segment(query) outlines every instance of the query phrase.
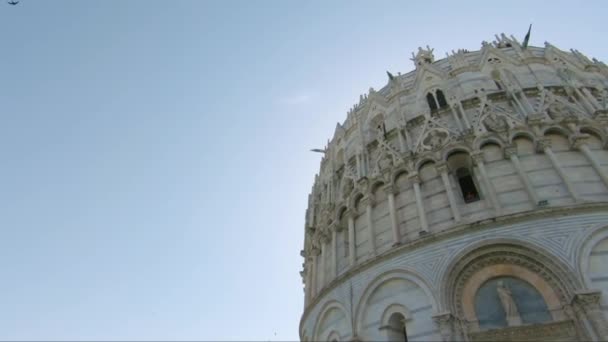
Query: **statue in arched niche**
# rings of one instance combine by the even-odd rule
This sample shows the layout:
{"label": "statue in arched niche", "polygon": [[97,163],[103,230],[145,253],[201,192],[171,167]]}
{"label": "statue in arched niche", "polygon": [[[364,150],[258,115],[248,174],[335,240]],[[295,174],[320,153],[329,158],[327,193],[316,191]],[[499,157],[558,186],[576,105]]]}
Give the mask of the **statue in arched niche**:
{"label": "statue in arched niche", "polygon": [[507,322],[508,326],[517,326],[522,324],[521,316],[520,315],[516,304],[514,300],[510,289],[504,285],[503,281],[498,281],[496,288],[497,293],[501,303],[505,312]]}

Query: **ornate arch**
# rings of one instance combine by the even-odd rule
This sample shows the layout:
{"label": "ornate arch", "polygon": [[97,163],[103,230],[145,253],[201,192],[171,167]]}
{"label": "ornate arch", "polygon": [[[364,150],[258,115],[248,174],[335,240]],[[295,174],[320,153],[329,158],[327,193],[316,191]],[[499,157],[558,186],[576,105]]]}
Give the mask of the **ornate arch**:
{"label": "ornate arch", "polygon": [[[378,288],[388,281],[398,279],[409,281],[417,285],[425,294],[431,302],[433,313],[437,313],[437,301],[426,280],[415,272],[408,269],[401,269],[395,270],[388,271],[379,275],[367,285],[356,306],[354,323],[356,332],[359,332],[362,324],[364,310],[370,297],[375,293]],[[407,318],[411,316],[403,316]]]}
{"label": "ornate arch", "polygon": [[485,145],[492,144],[498,145],[502,150],[505,146],[504,142],[498,136],[494,135],[486,135],[482,137],[481,137],[475,141],[474,145],[476,150],[481,150]]}
{"label": "ornate arch", "polygon": [[447,162],[448,158],[452,155],[456,153],[464,153],[469,155],[470,156],[472,152],[472,150],[468,147],[464,145],[460,144],[457,145],[447,146],[442,155],[442,161]]}
{"label": "ornate arch", "polygon": [[410,174],[410,170],[403,166],[398,168],[392,173],[391,178],[391,182],[392,184],[396,184],[397,183],[397,179],[403,174],[408,175]]}
{"label": "ornate arch", "polygon": [[[330,300],[323,305],[320,310],[317,316],[314,324],[313,331],[312,335],[315,341],[322,340],[321,336],[318,336],[320,332],[318,330],[320,324],[325,317],[328,312],[333,309],[337,309],[343,313],[346,319],[349,329],[350,327],[351,335],[353,331],[352,320],[346,309],[339,301],[335,300]],[[330,334],[334,332],[333,330]]]}
{"label": "ornate arch", "polygon": [[537,140],[535,136],[532,132],[525,130],[519,129],[512,132],[509,138],[509,144],[514,144],[514,140],[518,138],[523,137],[530,140],[532,143],[536,143]]}
{"label": "ornate arch", "polygon": [[591,281],[586,273],[590,260],[590,254],[592,250],[599,242],[608,237],[608,225],[604,224],[599,224],[592,228],[583,241],[580,248],[578,248],[579,254],[576,259],[579,260],[579,267],[578,274],[584,285],[588,290],[591,286]]}
{"label": "ornate arch", "polygon": [[[448,267],[449,272],[444,275],[441,291],[441,302],[443,306],[459,317],[466,317],[463,305],[463,297],[466,284],[479,272],[501,265],[513,269],[526,270],[530,279],[531,275],[537,275],[536,282],[544,282],[552,290],[544,294],[556,297],[552,304],[559,303],[564,304],[569,303],[576,289],[580,289],[580,280],[572,275],[577,273],[556,257],[539,246],[512,239],[495,239],[490,241],[474,244],[460,253]],[[499,276],[500,272],[493,275]]]}

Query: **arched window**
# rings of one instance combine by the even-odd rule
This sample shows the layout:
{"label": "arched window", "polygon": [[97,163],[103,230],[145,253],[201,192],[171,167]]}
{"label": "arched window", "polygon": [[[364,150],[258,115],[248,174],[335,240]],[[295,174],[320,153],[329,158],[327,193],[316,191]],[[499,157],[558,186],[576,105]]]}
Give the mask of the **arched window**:
{"label": "arched window", "polygon": [[438,89],[436,92],[437,101],[440,108],[444,108],[448,106],[447,102],[444,95],[442,91]]}
{"label": "arched window", "polygon": [[480,199],[478,190],[477,189],[471,173],[469,169],[464,167],[462,167],[456,170],[456,175],[463,197],[465,203],[471,203],[479,200]]}
{"label": "arched window", "polygon": [[429,92],[426,97],[429,107],[431,111],[436,111],[438,108],[435,98],[433,94]]}
{"label": "arched window", "polygon": [[388,330],[388,341],[404,342],[408,342],[407,336],[407,332],[405,322],[405,317],[400,313],[393,313],[389,318],[387,330]]}

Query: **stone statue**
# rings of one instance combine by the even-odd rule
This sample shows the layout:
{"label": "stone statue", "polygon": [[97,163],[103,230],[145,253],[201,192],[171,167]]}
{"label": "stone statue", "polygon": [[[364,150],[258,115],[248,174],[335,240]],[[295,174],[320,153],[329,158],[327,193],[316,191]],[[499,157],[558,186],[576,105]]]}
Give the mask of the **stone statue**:
{"label": "stone statue", "polygon": [[517,326],[522,324],[521,318],[518,311],[517,306],[512,296],[512,294],[509,288],[503,285],[503,281],[498,281],[496,289],[506,315],[506,318],[508,326]]}

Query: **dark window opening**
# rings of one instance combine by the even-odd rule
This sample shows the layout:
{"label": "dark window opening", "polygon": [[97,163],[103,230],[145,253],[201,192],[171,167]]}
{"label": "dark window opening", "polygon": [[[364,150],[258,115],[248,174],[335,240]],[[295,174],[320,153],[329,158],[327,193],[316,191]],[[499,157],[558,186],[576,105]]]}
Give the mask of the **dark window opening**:
{"label": "dark window opening", "polygon": [[388,326],[388,339],[391,341],[408,342],[406,325],[405,324],[405,319],[403,315],[399,313],[393,313],[389,319]]}
{"label": "dark window opening", "polygon": [[447,102],[443,93],[441,90],[437,90],[436,94],[438,103],[440,108],[444,108],[448,106]]}
{"label": "dark window opening", "polygon": [[431,111],[434,111],[438,109],[438,107],[434,97],[432,93],[428,93],[426,97],[427,99],[427,101]]}
{"label": "dark window opening", "polygon": [[502,90],[502,87],[498,81],[494,81],[495,84],[498,90]]}
{"label": "dark window opening", "polygon": [[476,187],[473,179],[471,174],[469,170],[465,168],[459,168],[456,173],[463,197],[465,203],[470,203],[475,202],[480,200],[479,193]]}

